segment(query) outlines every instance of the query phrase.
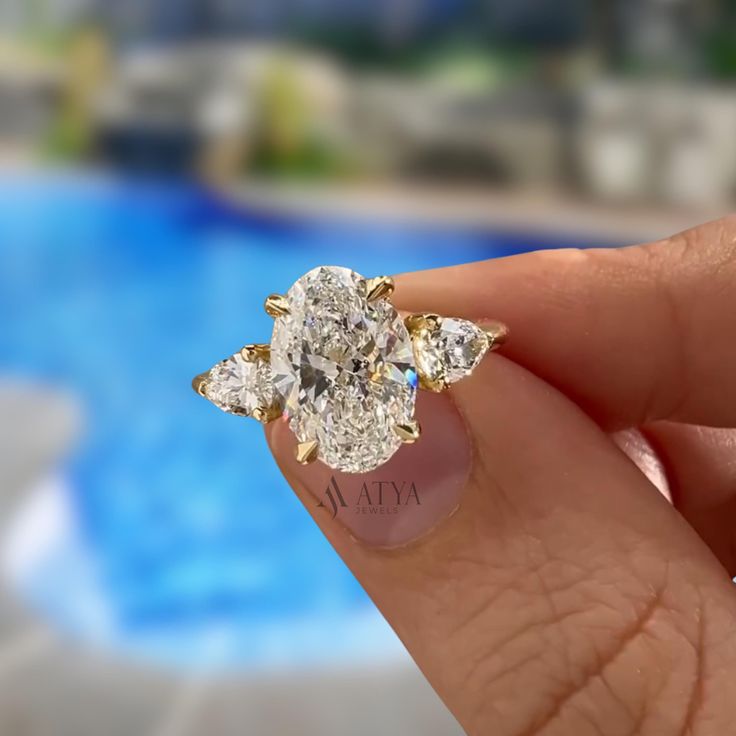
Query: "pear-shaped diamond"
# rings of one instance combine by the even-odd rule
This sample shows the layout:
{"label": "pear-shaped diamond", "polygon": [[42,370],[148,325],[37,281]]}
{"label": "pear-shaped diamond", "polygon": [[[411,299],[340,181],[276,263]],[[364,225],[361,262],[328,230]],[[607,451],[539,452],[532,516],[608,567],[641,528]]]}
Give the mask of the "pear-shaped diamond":
{"label": "pear-shaped diamond", "polygon": [[271,369],[268,361],[262,358],[246,360],[241,353],[237,353],[214,366],[208,373],[203,390],[204,396],[225,412],[246,416],[263,414],[272,410],[274,395]]}
{"label": "pear-shaped diamond", "polygon": [[487,352],[491,345],[491,341],[484,331],[472,322],[457,318],[447,318],[436,315],[422,315],[415,322],[413,333],[413,345],[418,372],[423,383],[429,388],[440,389],[469,375]]}

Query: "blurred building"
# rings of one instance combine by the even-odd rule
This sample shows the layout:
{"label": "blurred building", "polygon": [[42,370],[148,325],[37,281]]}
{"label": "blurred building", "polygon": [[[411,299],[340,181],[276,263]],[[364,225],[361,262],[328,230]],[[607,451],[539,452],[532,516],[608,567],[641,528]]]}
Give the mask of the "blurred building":
{"label": "blurred building", "polygon": [[[0,123],[2,137],[43,138],[44,127],[55,127],[51,150],[96,154],[117,165],[200,173],[223,182],[247,173],[330,177],[363,175],[546,190],[605,201],[699,206],[729,203],[736,197],[736,170],[729,141],[736,67],[736,10],[727,0],[611,0],[605,3],[537,0],[295,0],[240,2],[236,0],[31,0],[6,0],[1,13],[5,30],[20,37],[69,33],[82,21],[104,28],[114,60],[106,77],[70,93],[63,58],[31,72],[32,64],[0,61],[0,102],[7,112]],[[64,101],[61,125],[49,120],[59,99]],[[94,76],[79,66],[71,76]]]}
{"label": "blurred building", "polygon": [[43,137],[58,102],[59,92],[65,74],[63,64],[52,61],[17,44],[0,39],[0,154],[16,143],[26,141],[38,141]]}

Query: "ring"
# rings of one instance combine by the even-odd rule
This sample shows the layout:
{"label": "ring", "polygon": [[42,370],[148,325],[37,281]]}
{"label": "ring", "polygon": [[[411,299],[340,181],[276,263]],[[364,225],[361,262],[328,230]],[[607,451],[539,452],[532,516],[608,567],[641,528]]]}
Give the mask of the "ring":
{"label": "ring", "polygon": [[391,302],[395,282],[389,277],[365,278],[348,268],[319,266],[297,280],[285,295],[273,294],[265,300],[265,311],[275,319],[271,344],[250,344],[193,380],[195,391],[226,412],[241,416],[250,416],[264,423],[283,417],[297,438],[296,459],[304,465],[319,459],[334,470],[361,474],[383,465],[404,444],[419,441],[421,428],[414,417],[417,388],[438,392],[470,374],[486,353],[499,347],[509,335],[505,325],[495,322],[480,326],[468,320],[420,312],[402,318]]}

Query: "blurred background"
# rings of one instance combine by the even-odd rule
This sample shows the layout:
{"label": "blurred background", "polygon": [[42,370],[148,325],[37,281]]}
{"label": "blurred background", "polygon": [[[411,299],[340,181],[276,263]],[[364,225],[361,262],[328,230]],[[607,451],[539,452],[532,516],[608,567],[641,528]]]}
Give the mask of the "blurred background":
{"label": "blurred background", "polygon": [[0,733],[4,736],[168,736],[251,734],[369,734],[447,736],[460,730],[410,661],[405,651],[289,491],[269,457],[258,425],[222,415],[190,391],[190,378],[249,342],[268,341],[270,329],[261,301],[317,264],[347,265],[367,275],[446,265],[535,249],[575,245],[621,245],[665,235],[730,210],[736,197],[736,1],[722,0],[119,0],[0,0]]}

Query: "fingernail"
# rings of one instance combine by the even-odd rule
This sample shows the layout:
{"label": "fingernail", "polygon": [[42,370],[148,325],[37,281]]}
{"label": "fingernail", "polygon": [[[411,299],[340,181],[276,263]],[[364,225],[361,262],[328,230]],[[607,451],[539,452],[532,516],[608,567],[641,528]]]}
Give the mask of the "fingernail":
{"label": "fingernail", "polygon": [[375,470],[365,474],[349,474],[333,470],[319,461],[305,466],[299,464],[294,457],[295,438],[285,422],[274,423],[269,439],[272,449],[289,481],[307,490],[323,523],[337,523],[342,525],[358,540],[370,546],[395,547],[404,545],[426,534],[451,515],[458,506],[470,472],[472,456],[470,441],[464,422],[449,395],[423,392],[418,395],[416,415],[423,433],[416,444],[404,444],[389,461]]}

